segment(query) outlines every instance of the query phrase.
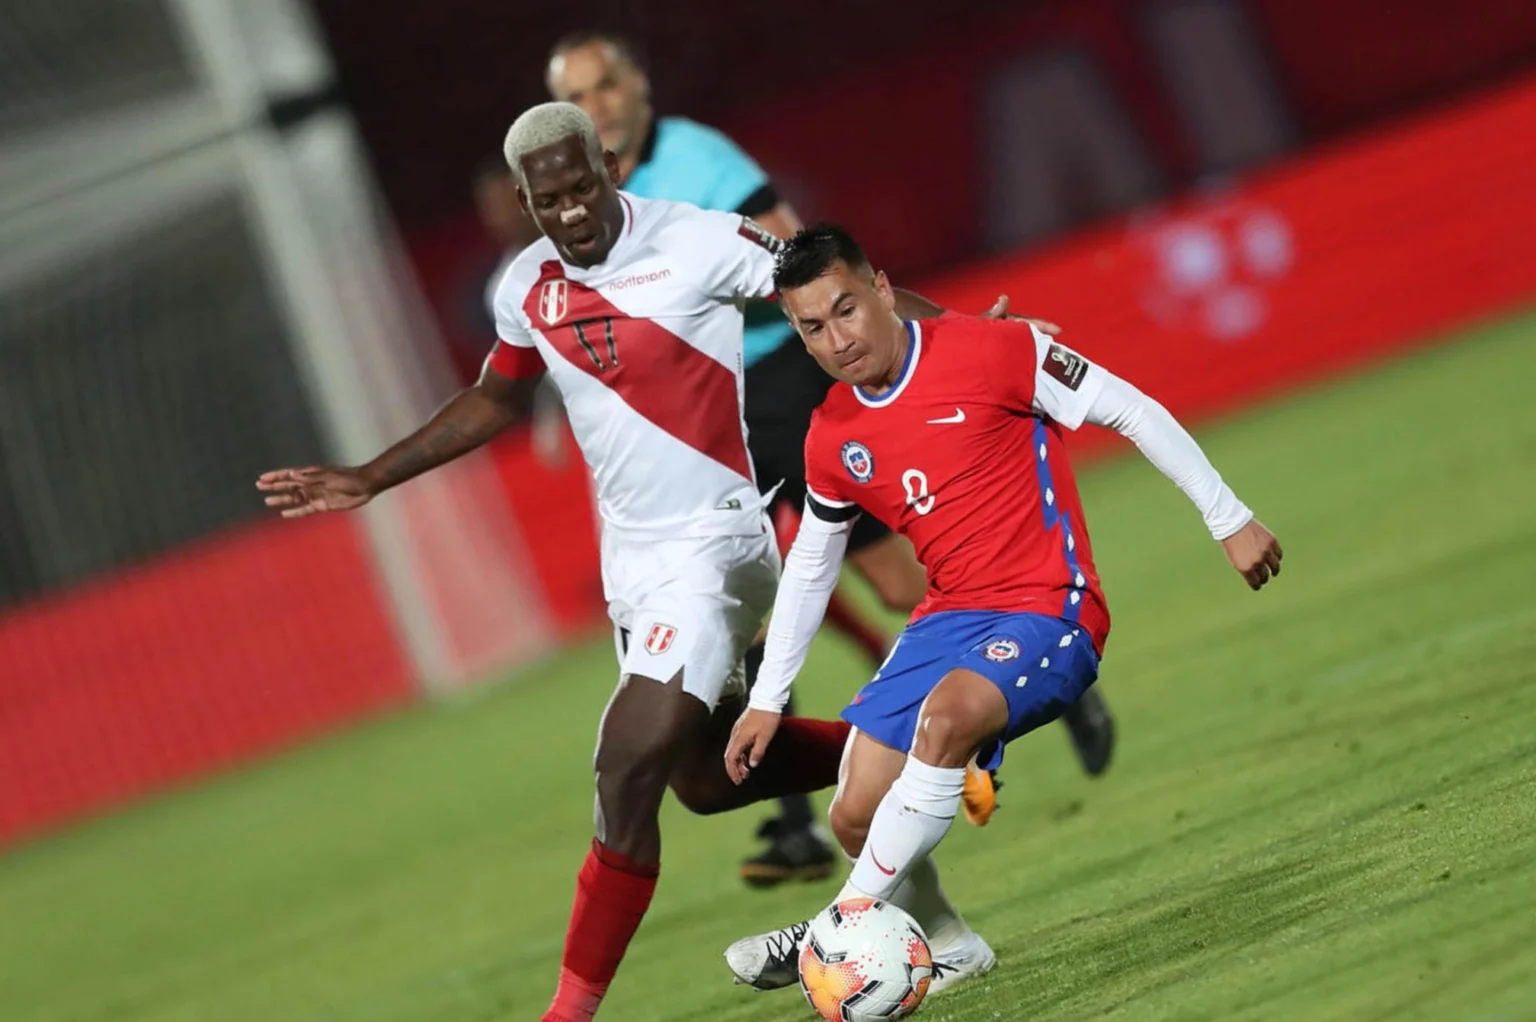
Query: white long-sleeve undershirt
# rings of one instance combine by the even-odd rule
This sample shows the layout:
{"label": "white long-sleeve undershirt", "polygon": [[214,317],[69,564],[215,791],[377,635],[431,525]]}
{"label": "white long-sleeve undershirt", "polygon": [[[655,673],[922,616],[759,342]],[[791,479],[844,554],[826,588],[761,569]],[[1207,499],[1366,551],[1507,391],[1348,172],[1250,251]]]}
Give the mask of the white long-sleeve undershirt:
{"label": "white long-sleeve undershirt", "polygon": [[1089,409],[1085,422],[1114,430],[1134,443],[1146,459],[1185,493],[1200,512],[1214,540],[1223,541],[1238,532],[1252,520],[1253,515],[1225,482],[1194,439],[1163,406],[1126,381],[1096,367],[1097,372],[1103,373],[1102,386]]}
{"label": "white long-sleeve undershirt", "polygon": [[[802,667],[837,583],[853,520],[833,523],[816,516],[810,499],[783,569],[766,642],[765,657],[749,699],[751,708],[780,713],[789,698],[791,683]],[[1133,442],[1144,456],[1189,497],[1201,514],[1213,538],[1223,541],[1241,530],[1254,516],[1224,481],[1193,438],[1164,407],[1127,382],[1094,365],[1090,382],[1096,388],[1082,421],[1114,430]]]}

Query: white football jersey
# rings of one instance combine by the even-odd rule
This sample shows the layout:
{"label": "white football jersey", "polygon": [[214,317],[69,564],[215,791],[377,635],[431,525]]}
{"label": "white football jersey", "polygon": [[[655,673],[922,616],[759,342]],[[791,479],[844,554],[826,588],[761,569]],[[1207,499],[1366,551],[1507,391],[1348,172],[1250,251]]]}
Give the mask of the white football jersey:
{"label": "white football jersey", "polygon": [[514,349],[536,349],[561,393],[576,440],[595,479],[599,509],[606,526],[633,534],[659,537],[745,535],[762,532],[761,501],[746,444],[743,379],[743,302],[771,296],[776,239],[740,215],[702,210],[692,205],[640,198],[620,192],[625,214],[621,235],[604,262],[589,269],[565,264],[550,240],[541,239],[520,254],[501,279],[493,304],[500,342],[490,358],[494,368],[527,364]]}

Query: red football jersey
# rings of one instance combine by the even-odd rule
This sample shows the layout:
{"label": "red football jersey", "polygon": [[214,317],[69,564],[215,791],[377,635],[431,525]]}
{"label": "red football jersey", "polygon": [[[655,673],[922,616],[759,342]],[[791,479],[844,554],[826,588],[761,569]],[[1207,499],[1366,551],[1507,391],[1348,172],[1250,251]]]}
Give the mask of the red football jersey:
{"label": "red football jersey", "polygon": [[1078,490],[1063,444],[1063,428],[1078,428],[1102,385],[1102,370],[1024,323],[948,315],[907,324],[911,341],[899,383],[878,398],[842,382],[835,385],[813,417],[805,449],[809,512],[828,520],[846,519],[862,510],[909,538],[929,576],[929,590],[913,619],[940,611],[977,610],[1038,613],[1081,622],[1102,654],[1110,617],[1094,564]]}

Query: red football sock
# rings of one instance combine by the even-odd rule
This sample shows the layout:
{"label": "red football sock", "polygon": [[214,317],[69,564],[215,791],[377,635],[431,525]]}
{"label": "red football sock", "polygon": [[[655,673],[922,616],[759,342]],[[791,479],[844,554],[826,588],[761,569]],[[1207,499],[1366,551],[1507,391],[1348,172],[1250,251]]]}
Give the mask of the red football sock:
{"label": "red football sock", "polygon": [[849,601],[838,592],[834,592],[828,603],[825,620],[859,646],[872,663],[877,665],[883,662],[887,654],[888,639],[884,633],[868,622],[857,612]]}
{"label": "red football sock", "polygon": [[543,1017],[543,1022],[587,1022],[592,1019],[651,901],[656,885],[660,866],[639,864],[595,841],[578,876],[578,884],[566,939],[559,984],[549,1011]]}
{"label": "red football sock", "polygon": [[852,727],[843,720],[822,720],[799,717],[784,717],[759,767],[753,769],[744,787],[749,789],[753,801],[821,790],[836,785],[844,746]]}

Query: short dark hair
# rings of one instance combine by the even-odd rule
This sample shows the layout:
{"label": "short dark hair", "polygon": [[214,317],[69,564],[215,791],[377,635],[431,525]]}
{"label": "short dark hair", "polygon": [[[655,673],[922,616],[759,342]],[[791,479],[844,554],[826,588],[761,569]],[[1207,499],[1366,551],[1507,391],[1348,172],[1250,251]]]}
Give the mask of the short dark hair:
{"label": "short dark hair", "polygon": [[633,66],[643,71],[646,70],[643,54],[640,47],[632,40],[620,34],[596,30],[581,30],[564,35],[552,46],[546,63],[574,49],[593,44],[605,44],[613,48],[618,55]]}
{"label": "short dark hair", "polygon": [[860,246],[846,229],[834,224],[822,223],[801,230],[782,243],[775,260],[774,285],[779,292],[809,284],[827,272],[835,262],[842,261],[851,268],[872,269],[871,265]]}

